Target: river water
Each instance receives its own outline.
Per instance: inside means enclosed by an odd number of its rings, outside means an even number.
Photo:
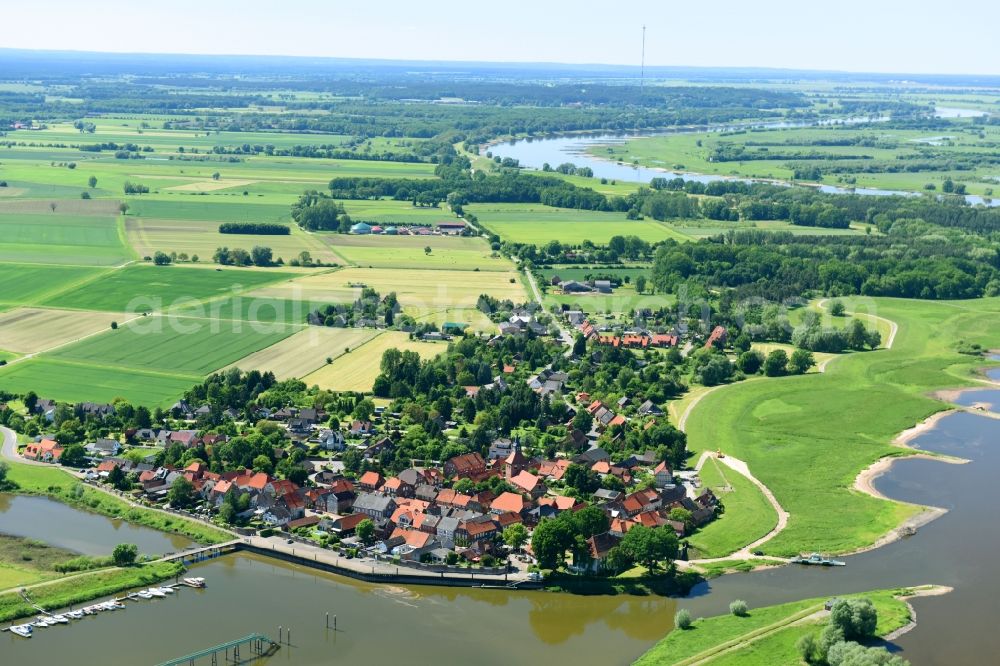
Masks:
[[[193,543],[185,537],[171,534],[93,513],[86,512],[44,497],[13,495],[0,493],[0,533],[40,540],[56,546],[91,556],[110,555],[115,545],[122,543],[131,543],[137,545],[141,553],[158,555],[183,549]]]
[[[620,144],[633,139],[666,135],[732,131],[736,129],[779,129],[809,127],[824,124],[823,122],[785,122],[763,122],[744,126],[724,125],[676,128],[663,131],[609,134],[576,135],[521,139],[493,145],[489,149],[492,155],[516,159],[522,167],[540,170],[546,162],[554,168],[563,162],[570,162],[578,166],[592,168],[595,179],[605,178],[610,181],[648,183],[653,177],[678,178],[705,183],[722,180],[753,181],[744,178],[673,171],[668,169],[637,166],[599,158],[587,152],[591,147]],[[825,193],[914,197],[923,195],[915,192],[869,188],[845,188],[829,185],[821,185],[817,188]],[[988,202],[978,195],[965,195],[966,202],[976,205],[1000,206],[1000,199],[993,198]],[[841,121],[848,124],[871,121],[869,119],[850,118]],[[947,111],[963,111],[958,108]]]
[[[1000,633],[992,629],[999,612],[1000,581],[990,566],[1000,544],[1000,523],[994,519],[1000,488],[994,481],[1000,471],[1000,421],[966,412],[950,415],[912,442],[914,446],[970,459],[971,464],[955,465],[926,460],[901,460],[875,483],[888,497],[945,508],[949,512],[912,536],[879,549],[844,558],[849,565],[831,569],[795,566],[723,577],[698,585],[689,598],[677,600],[657,597],[593,596],[456,588],[375,586],[247,554],[230,555],[193,568],[209,582],[206,590],[183,589],[171,598],[128,605],[128,610],[94,617],[65,626],[39,630],[31,641],[0,634],[0,663],[30,666],[72,662],[117,665],[154,663],[257,631],[275,636],[279,625],[292,628],[293,648],[284,648],[268,663],[323,664],[353,659],[371,663],[520,663],[627,664],[670,630],[675,609],[685,606],[697,617],[726,613],[729,602],[740,597],[754,607],[801,599],[906,585],[937,584],[955,587],[950,595],[914,600],[920,626],[900,639],[897,645],[916,666],[988,663],[983,655],[1000,654]],[[46,514],[46,526],[32,535],[84,547],[77,538],[65,535],[77,520],[108,520],[65,507],[67,515]],[[326,612],[338,617],[338,632],[324,629]],[[12,508],[31,498],[8,498],[3,525]],[[118,530],[111,532],[102,552],[123,538]]]

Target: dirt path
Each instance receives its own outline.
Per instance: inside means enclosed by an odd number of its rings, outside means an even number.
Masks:
[[[895,322],[889,319],[871,314],[863,313],[856,316],[864,317],[882,322],[888,325],[890,330],[889,334],[883,345],[884,349],[892,349],[899,327]],[[824,298],[817,302],[817,307],[826,311],[826,305],[830,299]]]

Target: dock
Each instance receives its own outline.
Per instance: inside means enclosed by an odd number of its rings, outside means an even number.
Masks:
[[[214,646],[161,663],[157,666],[181,666],[186,665],[193,666],[197,660],[209,658],[212,666],[218,666],[220,652],[224,655],[225,663],[230,663],[236,664],[243,663],[243,656],[239,653],[242,646],[247,653],[245,656],[247,661],[272,655],[279,648],[278,644],[263,634],[255,633],[244,637]]]

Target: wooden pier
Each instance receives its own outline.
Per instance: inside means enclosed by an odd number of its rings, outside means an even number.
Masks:
[[[182,666],[186,664],[193,666],[197,660],[210,659],[210,663],[214,666],[218,666],[220,653],[224,656],[224,663],[231,663],[236,664],[243,663],[244,658],[240,652],[241,647],[245,649],[245,660],[249,661],[273,654],[280,646],[263,634],[255,633],[244,637],[195,652],[178,658],[163,662],[157,666]]]

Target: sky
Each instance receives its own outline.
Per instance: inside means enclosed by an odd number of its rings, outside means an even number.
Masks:
[[[994,34],[1000,22],[1000,1],[970,0],[954,4],[924,0],[843,0],[822,3],[811,0],[719,0],[692,2],[641,0],[460,0],[101,0],[34,0],[4,3],[0,47],[123,52],[324,56],[384,59],[639,64],[641,25],[647,25],[646,64],[672,66],[742,66],[899,73],[1000,74],[1000,53]]]

